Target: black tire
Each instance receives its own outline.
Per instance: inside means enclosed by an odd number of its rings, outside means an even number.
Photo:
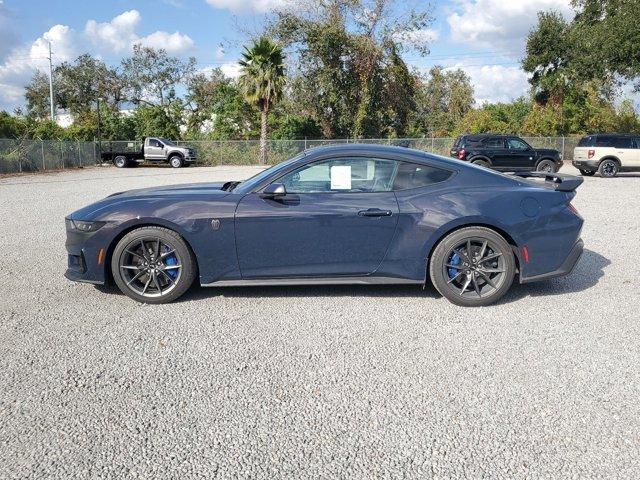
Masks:
[[[488,161],[481,159],[475,159],[477,160],[472,160],[471,163],[478,166],[488,168],[490,168],[490,164]]]
[[[123,155],[119,155],[114,158],[114,165],[118,168],[125,168],[129,166],[129,162],[127,158]]]
[[[611,178],[616,177],[619,171],[619,167],[618,162],[612,159],[606,159],[601,162],[599,166],[598,171],[601,177],[607,178]]]
[[[545,159],[545,160],[540,161],[536,167],[536,171],[551,173],[555,173],[556,171],[556,166],[554,162],[550,160]]]
[[[167,228],[152,226],[139,228],[128,233],[119,241],[114,250],[111,260],[111,270],[115,283],[124,294],[141,303],[157,304],[170,302],[178,298],[188,290],[196,277],[197,267],[193,253],[179,234]]]
[[[174,168],[179,168],[183,167],[184,163],[184,162],[183,158],[178,155],[173,155],[175,156],[170,157],[169,161],[170,165]]]
[[[581,170],[579,170],[582,176],[594,176],[596,172],[595,171],[585,170],[579,169]]]
[[[483,227],[466,227],[451,233],[441,240],[434,250],[429,263],[429,274],[434,287],[446,298],[454,304],[467,307],[483,306],[495,303],[508,291],[514,279],[516,268],[514,256],[511,247],[503,237],[491,229]],[[472,258],[467,260],[466,253],[471,245]],[[478,261],[480,255],[487,260]]]

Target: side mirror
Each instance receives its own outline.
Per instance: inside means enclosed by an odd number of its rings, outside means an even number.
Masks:
[[[279,183],[274,183],[265,187],[262,192],[260,197],[267,198],[272,198],[281,197],[286,195],[286,189],[284,185]]]

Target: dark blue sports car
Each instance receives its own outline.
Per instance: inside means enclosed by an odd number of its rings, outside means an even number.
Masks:
[[[525,173],[509,176],[466,163],[405,148],[354,144],[313,149],[242,182],[204,183],[152,188],[117,193],[75,212],[66,218],[68,262],[67,279],[98,284],[114,281],[127,296],[144,303],[164,303],[180,297],[197,279],[202,286],[321,284],[424,284],[429,278],[437,290],[456,305],[477,306],[490,304],[503,296],[517,276],[521,284],[569,274],[584,250],[580,236],[583,220],[570,203],[583,179],[559,174]]]

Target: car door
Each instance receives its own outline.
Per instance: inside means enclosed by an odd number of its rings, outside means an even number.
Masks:
[[[145,149],[144,153],[145,159],[152,160],[159,160],[165,158],[164,144],[155,138],[151,138],[147,140],[147,145],[145,145]]]
[[[508,153],[505,160],[507,168],[515,170],[535,170],[536,155],[535,151],[522,139],[515,137],[511,137],[506,140],[507,151]]]
[[[614,155],[619,159],[623,168],[628,167],[633,167],[635,163],[636,150],[635,149],[635,143],[632,137],[628,136],[620,136],[613,139],[612,145],[615,151]]]
[[[640,137],[635,137],[633,140],[633,147],[630,153],[630,166],[634,168],[640,168]]]
[[[398,219],[398,204],[392,189],[392,180],[398,161],[363,157],[337,157],[308,164],[286,174],[272,183],[282,183],[288,192],[283,197],[267,198],[260,191],[246,194],[238,204],[235,223],[237,251],[242,278],[267,278],[357,276],[371,274],[381,263],[393,237]]]
[[[504,138],[499,137],[491,137],[482,141],[481,146],[482,153],[488,156],[491,160],[493,168],[502,169],[506,167],[507,163],[507,152]]]

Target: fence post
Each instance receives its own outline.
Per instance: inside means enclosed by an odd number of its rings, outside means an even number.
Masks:
[[[304,150],[307,150],[307,138],[305,135],[304,142]]]
[[[565,161],[565,137],[563,134],[562,139],[562,149],[561,153],[563,162]]]
[[[83,162],[82,157],[80,151],[80,143],[78,139],[77,142],[77,148],[78,158],[80,162],[80,166],[83,167]]]
[[[46,170],[45,158],[44,153],[44,142],[41,138],[41,151],[42,159],[43,171]]]
[[[62,169],[66,168],[65,167],[64,156],[62,146],[62,141],[59,141],[59,149],[61,157],[62,163]]]

